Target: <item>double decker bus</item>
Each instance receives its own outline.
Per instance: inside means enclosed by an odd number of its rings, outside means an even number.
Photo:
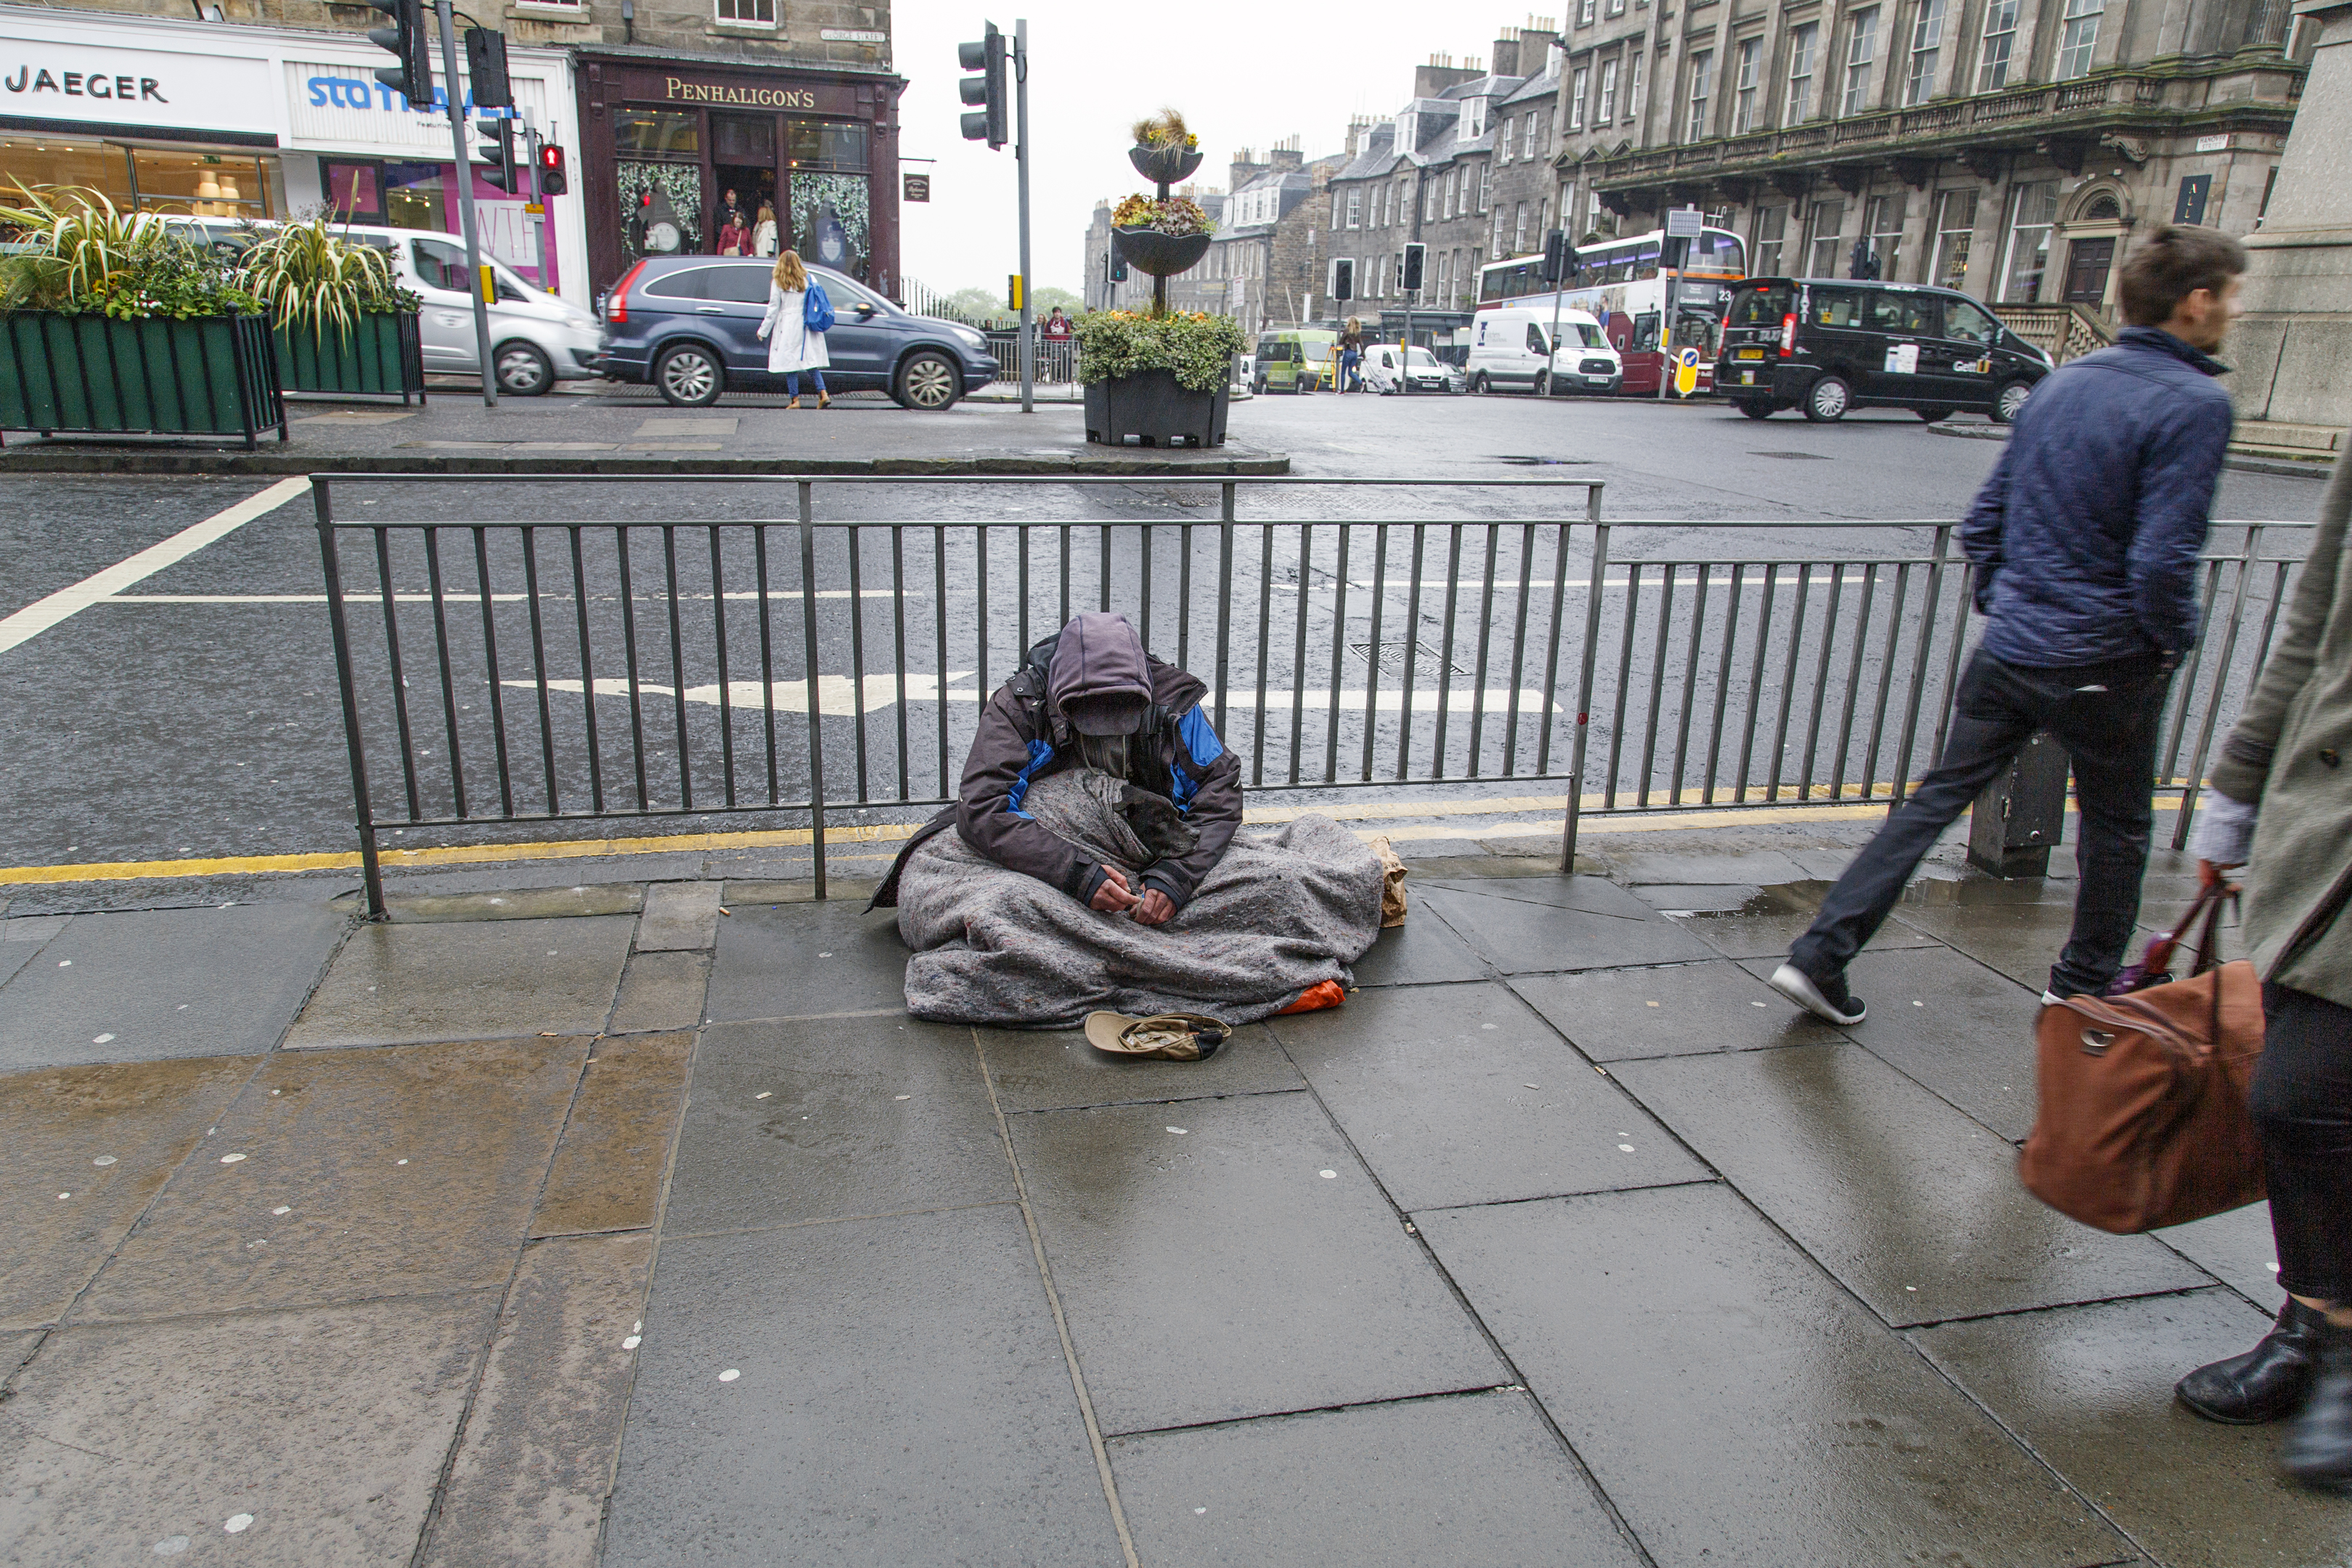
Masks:
[[[1556,290],[1542,280],[1540,254],[1492,263],[1481,268],[1478,309],[1525,308],[1549,310],[1556,297],[1563,309],[1584,310],[1599,321],[1624,363],[1622,394],[1655,396],[1667,356],[1661,347],[1667,279],[1660,265],[1666,239],[1663,230],[1592,244],[1580,251],[1575,273]],[[1721,319],[1732,286],[1746,277],[1744,243],[1728,230],[1706,226],[1688,244],[1686,265],[1679,273],[1671,350],[1695,346],[1701,352],[1699,391],[1710,390]]]

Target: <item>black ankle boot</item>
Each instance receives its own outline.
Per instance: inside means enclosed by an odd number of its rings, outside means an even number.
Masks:
[[[2352,1330],[2324,1324],[2322,1329],[2319,1373],[2284,1444],[2281,1456],[2283,1466],[2291,1476],[2309,1486],[2335,1489],[2352,1489]]]
[[[2222,1424],[2252,1425],[2277,1421],[2293,1414],[2302,1404],[2316,1374],[2323,1315],[2290,1296],[2279,1313],[2274,1329],[2248,1352],[2200,1368],[2184,1376],[2175,1386],[2178,1399],[2196,1415]]]

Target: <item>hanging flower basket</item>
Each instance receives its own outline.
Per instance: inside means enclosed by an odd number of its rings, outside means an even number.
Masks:
[[[1129,152],[1130,163],[1143,177],[1160,184],[1171,184],[1189,177],[1197,171],[1202,161],[1202,154],[1180,143],[1160,146],[1132,146]]]
[[[1212,237],[1209,234],[1171,235],[1147,226],[1114,229],[1118,251],[1134,268],[1153,277],[1167,277],[1180,274],[1198,264],[1207,252]]]

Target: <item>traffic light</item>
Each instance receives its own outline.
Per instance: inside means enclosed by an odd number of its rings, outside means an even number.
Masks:
[[[1018,273],[1008,275],[1007,300],[1007,309],[1017,312],[1023,308],[1024,291],[1024,279]]]
[[[1403,247],[1400,275],[1400,288],[1405,292],[1417,292],[1423,289],[1426,245],[1418,242],[1406,244]]]
[[[541,144],[539,150],[539,173],[540,189],[542,195],[556,195],[567,194],[568,184],[564,150],[561,145],[551,142]]]
[[[1575,270],[1578,263],[1577,253],[1561,229],[1552,229],[1546,232],[1541,272],[1543,281],[1556,286]]]
[[[1128,264],[1123,253],[1119,252],[1114,240],[1108,268],[1108,279],[1113,283],[1125,282],[1129,276]]]
[[[1354,297],[1354,262],[1353,258],[1335,258],[1330,260],[1327,292],[1334,301],[1347,301]]]
[[[369,29],[367,36],[370,41],[395,55],[397,66],[377,68],[373,73],[376,80],[402,94],[413,107],[422,110],[432,108],[434,89],[430,59],[430,42],[423,0],[368,0],[369,5],[391,18],[392,26]]]
[[[485,121],[478,130],[484,140],[476,153],[488,167],[483,170],[480,176],[485,183],[513,195],[522,194],[522,181],[515,161],[512,120],[502,117]]]
[[[967,140],[985,140],[992,150],[1002,148],[1009,141],[1006,39],[995,24],[987,23],[982,41],[961,43],[958,47],[960,64],[964,70],[982,73],[962,79],[959,86],[962,104],[980,107],[980,112],[967,112],[961,116],[961,135]]]
[[[465,35],[471,105],[477,109],[513,107],[514,100],[508,67],[506,38],[499,31],[477,26],[467,28]]]

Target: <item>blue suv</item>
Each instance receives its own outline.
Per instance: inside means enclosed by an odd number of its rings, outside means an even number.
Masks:
[[[772,261],[716,257],[680,257],[642,259],[614,287],[603,303],[604,347],[596,369],[620,381],[653,384],[673,406],[701,406],[714,404],[730,385],[747,390],[782,389],[782,378],[766,372],[768,345],[755,335],[768,302]],[[837,318],[825,341],[830,363],[824,374],[829,390],[882,390],[909,410],[938,411],[991,383],[999,369],[982,331],[958,323],[913,314],[835,270],[808,268],[827,291]]]

